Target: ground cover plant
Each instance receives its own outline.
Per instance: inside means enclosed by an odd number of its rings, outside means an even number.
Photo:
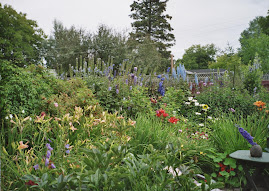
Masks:
[[[1,145],[1,178],[4,190],[142,190],[210,190],[214,188],[233,187],[242,187],[246,182],[242,167],[229,157],[230,152],[240,149],[249,149],[250,145],[243,139],[235,125],[240,125],[254,137],[254,141],[265,148],[268,134],[269,113],[267,108],[268,100],[267,92],[262,89],[253,94],[240,89],[232,89],[227,86],[219,86],[218,81],[206,84],[200,94],[192,93],[192,89],[186,77],[184,66],[179,66],[172,69],[172,76],[168,73],[170,69],[162,74],[148,74],[141,72],[134,64],[125,62],[120,69],[112,69],[113,63],[103,65],[102,70],[95,66],[95,70],[81,71],[76,71],[77,77],[73,77],[67,80],[59,79],[49,75],[45,69],[39,66],[20,69],[10,67],[10,76],[2,76],[1,89],[3,86],[6,106],[1,111]],[[12,95],[11,88],[20,90],[22,97],[32,93],[36,97],[22,99]],[[2,81],[15,78],[21,78],[6,85]],[[26,89],[21,89],[21,80],[26,81]],[[35,83],[28,83],[29,80],[40,80]],[[35,104],[29,104],[29,100]],[[40,87],[41,82],[44,86]]]

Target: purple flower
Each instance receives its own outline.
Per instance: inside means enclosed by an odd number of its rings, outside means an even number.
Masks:
[[[54,149],[49,145],[51,144],[47,143],[46,146],[48,150],[52,151]]]
[[[119,89],[116,89],[116,94],[119,94]]]
[[[134,84],[138,83],[137,82],[137,76],[134,76]]]
[[[48,137],[48,141],[51,142],[53,142],[49,139]]]
[[[128,79],[127,80],[126,78],[125,83],[128,84]]]
[[[49,150],[47,150],[47,153],[46,158],[50,158],[51,154],[51,151]]]
[[[134,67],[134,71],[137,72],[137,67]]]
[[[161,75],[158,75],[157,78],[161,78]]]
[[[36,170],[40,169],[39,168],[39,165],[37,164],[32,167]]]
[[[49,159],[47,157],[45,160],[45,166],[48,166],[49,164]]]
[[[241,135],[252,145],[257,145],[257,143],[253,142],[253,138],[248,132],[238,125],[236,124],[235,126],[237,127]]]
[[[132,90],[132,86],[130,86],[129,89]]]
[[[65,147],[67,149],[69,149],[70,145],[68,144],[66,144]]]
[[[70,150],[66,150],[66,154],[70,154]]]
[[[51,164],[51,168],[55,169],[56,167],[52,162]]]
[[[109,86],[108,91],[111,91],[112,87],[110,87]]]

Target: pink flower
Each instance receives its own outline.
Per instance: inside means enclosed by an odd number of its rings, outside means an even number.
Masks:
[[[235,112],[235,109],[231,108],[228,109],[232,112]]]
[[[179,132],[182,133],[182,130],[180,128]]]
[[[200,92],[196,92],[196,94],[200,94]]]
[[[55,102],[54,105],[56,107],[58,107],[58,103]]]

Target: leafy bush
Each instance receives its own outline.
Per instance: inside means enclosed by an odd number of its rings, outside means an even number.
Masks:
[[[1,102],[0,109],[0,114],[1,118],[3,118],[10,114],[20,114],[23,110],[24,116],[31,114],[40,112],[41,100],[41,96],[50,96],[53,92],[53,87],[56,81],[57,80],[48,75],[44,69],[38,67],[40,72],[32,71],[34,72],[27,72],[27,70],[17,67],[8,62],[2,62],[0,68],[0,72],[1,76],[0,85],[1,90],[0,92]]]
[[[235,111],[235,115],[241,115],[246,116],[251,114],[256,111],[254,106],[253,108],[253,103],[256,101],[254,97],[250,95],[249,94],[247,90],[243,89],[239,89],[239,90],[226,87],[212,86],[200,94],[196,95],[196,99],[201,103],[205,103],[209,105],[211,113],[217,116],[222,113],[229,113],[232,107]]]

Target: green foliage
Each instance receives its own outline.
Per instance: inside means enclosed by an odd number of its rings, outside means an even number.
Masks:
[[[135,0],[130,6],[132,12],[130,16],[134,21],[132,24],[134,31],[130,34],[131,38],[139,42],[140,43],[144,41],[145,37],[150,39],[154,42],[158,48],[158,51],[162,54],[162,58],[169,59],[170,55],[170,51],[167,51],[167,48],[171,47],[175,38],[171,32],[173,29],[168,22],[172,17],[167,14],[163,14],[165,13],[168,0],[164,0],[156,1],[151,0],[147,1],[143,0]]]
[[[251,114],[255,111],[255,106],[254,108],[253,103],[257,100],[245,89],[235,89],[228,87],[220,87],[215,85],[210,87],[206,89],[200,94],[196,95],[196,99],[200,102],[198,103],[204,103],[208,104],[213,115],[217,116],[222,114],[223,113],[227,113],[231,112],[229,108],[233,108],[235,111],[234,115],[241,115],[245,116]]]
[[[260,17],[258,22],[261,28],[263,33],[267,35],[269,35],[269,11],[269,9],[267,14],[268,14],[266,17]]]
[[[254,66],[249,66],[249,69],[245,74],[243,82],[244,86],[245,89],[248,90],[248,91],[250,95],[254,95],[260,91],[261,87],[261,82],[263,74],[261,70],[257,68],[254,67],[258,67],[254,65],[256,64],[252,65]]]
[[[37,69],[31,72],[28,72],[24,69],[18,68],[10,63],[5,61],[1,63],[0,69],[0,73],[2,78],[0,81],[1,93],[0,91],[1,101],[1,118],[3,118],[10,114],[20,114],[24,109],[25,115],[29,115],[31,113],[40,113],[41,101],[42,96],[50,96],[53,92],[53,86],[55,85],[56,79],[52,78],[41,66],[33,67]]]
[[[132,60],[134,60],[135,65],[139,67],[142,70],[148,73],[152,73],[155,71],[165,71],[167,67],[168,67],[170,62],[166,59],[164,59],[157,49],[157,45],[151,40],[149,38],[145,38],[143,42],[137,42],[131,39],[128,39],[128,46],[131,50],[131,47],[137,51],[133,51],[127,56]]]
[[[241,47],[239,53],[240,56],[243,64],[247,65],[254,62],[254,60],[257,54],[258,54],[259,57],[261,62],[262,71],[266,74],[269,70],[269,65],[268,48],[269,36],[263,33],[260,24],[259,26],[259,21],[260,17],[256,17],[255,19],[250,22],[249,27],[241,33],[241,36],[239,40],[241,45]]]
[[[240,58],[237,54],[231,55],[227,54],[223,54],[223,55],[217,57],[217,58],[216,62],[210,62],[209,64],[209,68],[213,68],[217,69],[219,68],[226,69],[230,71],[234,69],[234,67],[239,68],[237,67],[241,64],[241,60]]]
[[[182,58],[177,61],[177,64],[182,63],[180,64],[184,64],[185,68],[188,69],[207,69],[209,64],[209,62],[211,62],[215,61],[215,58],[214,58],[217,52],[217,49],[214,44],[209,44],[204,46],[198,45],[194,45],[187,49],[186,49],[184,54]]]
[[[103,24],[99,26],[97,31],[96,33],[92,35],[91,39],[90,48],[92,50],[92,54],[97,58],[101,58],[105,63],[109,62],[109,58],[113,56],[113,62],[117,65],[123,61],[127,56],[127,52],[126,37],[123,33],[117,32],[107,26]]]
[[[268,128],[267,130],[268,123],[267,119],[263,113],[259,112],[260,113],[253,114],[244,118],[238,117],[231,114],[227,115],[224,115],[212,124],[211,127],[213,131],[211,136],[216,146],[220,152],[224,152],[231,153],[237,150],[248,150],[251,146],[243,137],[239,132],[237,127],[234,126],[237,124],[243,128],[254,137],[254,142],[258,143],[262,148],[266,148],[266,139],[268,135]]]
[[[83,29],[76,29],[73,25],[69,29],[64,27],[62,23],[56,20],[54,22],[54,29],[53,34],[50,38],[45,41],[43,45],[46,53],[45,58],[49,67],[60,70],[62,66],[62,71],[60,71],[60,74],[65,71],[66,72],[69,68],[69,64],[75,67],[76,61],[81,55],[84,59],[88,53],[88,37]],[[81,64],[84,60],[80,60]]]
[[[44,36],[43,31],[39,29],[36,22],[32,20],[27,19],[25,14],[21,13],[17,13],[11,6],[7,5],[2,6],[0,3],[0,60],[8,60],[21,67],[25,65],[36,64],[40,62],[41,58],[41,47]]]

